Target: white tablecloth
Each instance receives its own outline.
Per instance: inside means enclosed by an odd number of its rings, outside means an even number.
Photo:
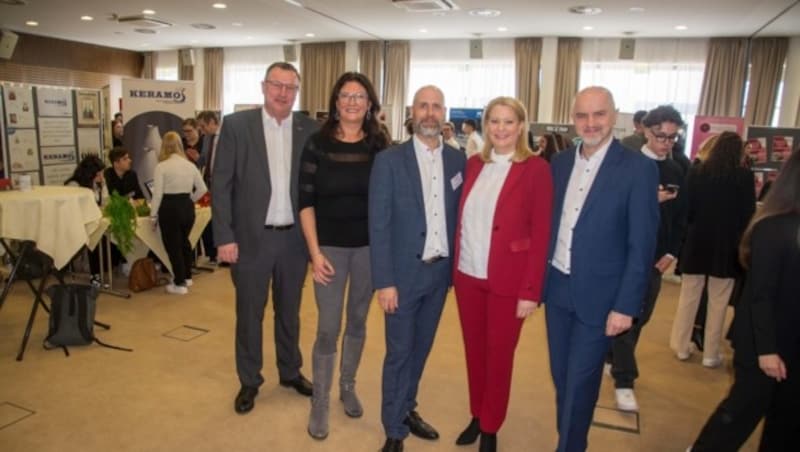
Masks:
[[[35,186],[29,191],[0,191],[0,237],[12,239],[35,241],[38,249],[51,257],[56,268],[63,268],[83,245],[95,246],[104,229],[100,209],[97,205],[92,191],[88,188],[65,186]]]

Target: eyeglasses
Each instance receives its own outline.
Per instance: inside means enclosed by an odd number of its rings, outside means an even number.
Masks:
[[[284,90],[291,93],[297,91],[299,88],[299,86],[294,84],[288,84],[277,81],[267,79],[265,81],[269,87],[276,91],[281,92]]]
[[[678,134],[668,135],[660,133],[657,133],[651,129],[650,130],[657,143],[665,143],[668,141],[673,143],[677,141],[678,137]]]
[[[366,94],[360,93],[351,93],[339,92],[338,99],[343,102],[354,102],[358,104],[363,104],[367,101],[368,97]]]

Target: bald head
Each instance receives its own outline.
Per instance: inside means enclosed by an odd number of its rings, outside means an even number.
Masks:
[[[616,111],[613,96],[609,90],[603,87],[593,86],[582,90],[576,95],[573,105],[572,116],[576,131],[582,140],[582,151],[586,156],[590,155],[607,143],[611,138],[616,119]]]
[[[443,92],[437,87],[432,85],[428,85],[420,88],[414,95],[412,109],[412,117],[414,133],[421,138],[433,140],[438,140],[440,135],[446,111]]]
[[[613,95],[607,88],[600,86],[591,86],[585,88],[577,93],[573,102],[573,106],[572,111],[575,112],[575,107],[579,100],[584,100],[581,98],[593,98],[607,103],[611,111],[616,111]]]

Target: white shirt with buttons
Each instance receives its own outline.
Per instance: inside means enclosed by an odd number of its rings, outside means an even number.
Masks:
[[[571,264],[571,251],[573,231],[590,190],[610,145],[613,140],[609,141],[588,158],[584,157],[581,152],[582,146],[577,149],[574,165],[568,183],[560,218],[557,240],[551,265],[565,274],[570,274]]]
[[[440,141],[436,148],[430,149],[414,135],[413,140],[414,148],[420,174],[426,220],[426,231],[425,244],[421,259],[426,260],[439,256],[449,256],[446,220],[444,194],[445,187],[443,163],[443,146]]]
[[[282,226],[294,224],[294,220],[290,192],[290,179],[292,172],[292,114],[279,123],[262,108],[262,117],[271,185],[271,192],[265,221],[265,225],[274,226]]]

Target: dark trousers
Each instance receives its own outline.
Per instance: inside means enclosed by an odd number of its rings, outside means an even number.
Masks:
[[[175,285],[183,285],[186,279],[191,279],[191,270],[193,259],[193,254],[189,239],[189,235],[195,219],[194,205],[189,194],[164,194],[158,213],[158,219],[163,243],[171,264],[174,276],[173,281]]]
[[[635,353],[635,349],[642,330],[649,320],[652,314],[661,288],[662,276],[661,272],[654,267],[652,271],[640,316],[636,318],[631,329],[613,339],[610,352],[612,367],[611,373],[615,381],[615,388],[633,388],[635,379],[639,376]]]
[[[210,222],[205,228],[203,232],[201,237],[206,256],[211,260],[216,260],[217,256],[217,250],[214,242],[213,233],[213,228]]]
[[[585,452],[587,448],[587,438],[600,388],[603,362],[610,343],[610,338],[605,335],[605,322],[601,325],[589,325],[582,322],[572,307],[575,303],[570,298],[569,276],[551,267],[548,278],[545,315],[550,361],[551,373],[556,390],[558,442],[557,452]]]
[[[398,307],[394,314],[385,314],[385,330],[386,354],[383,365],[382,386],[382,423],[388,438],[403,439],[408,435],[409,429],[403,422],[408,412],[414,410],[417,405],[416,401],[420,379],[436,333],[448,288],[446,284],[432,280],[431,275],[442,273],[432,270],[420,272],[420,279],[416,288],[398,288]],[[449,265],[450,260],[445,259],[430,266]]]
[[[794,373],[800,370],[797,360],[794,363],[786,362],[788,379],[780,383],[763,373],[757,364],[746,365],[734,364],[734,382],[727,397],[721,402],[706,423],[692,447],[693,452],[736,452],[748,438],[764,416],[765,421],[759,448],[760,452],[800,451],[800,390],[799,379]]]
[[[231,266],[231,273],[236,291],[236,339],[235,348],[237,373],[242,386],[259,387],[264,381],[261,371],[263,367],[263,322],[269,291],[271,284],[274,316],[274,336],[277,364],[280,380],[292,380],[299,375],[302,364],[302,357],[299,346],[299,335],[300,327],[299,314],[302,291],[308,265],[308,258],[297,226],[288,230],[274,230],[264,229],[261,237],[254,238],[254,243],[245,244],[239,243],[239,261]]]

